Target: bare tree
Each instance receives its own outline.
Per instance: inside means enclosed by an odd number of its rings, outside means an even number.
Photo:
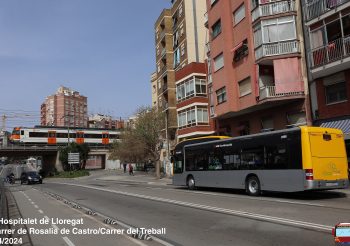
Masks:
[[[160,176],[160,154],[161,132],[165,127],[165,119],[164,114],[160,112],[153,108],[147,107],[140,107],[137,111],[137,118],[133,127],[125,132],[122,137],[122,141],[115,143],[111,151],[111,159],[120,159],[123,161],[131,161],[135,162],[144,161],[150,158],[155,164],[157,178],[161,177]]]

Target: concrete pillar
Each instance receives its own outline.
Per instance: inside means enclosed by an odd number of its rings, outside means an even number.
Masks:
[[[63,166],[60,160],[59,159],[59,151],[57,151],[56,154],[55,163],[55,167],[58,172],[60,172],[64,171],[63,168]]]

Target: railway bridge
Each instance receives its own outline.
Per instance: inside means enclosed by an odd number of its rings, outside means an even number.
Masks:
[[[43,169],[47,170],[51,170],[55,168],[59,171],[63,171],[62,164],[59,159],[59,146],[39,145],[28,145],[24,146],[16,145],[10,145],[6,146],[0,146],[0,157],[4,157],[20,159],[26,159],[32,156],[42,156],[42,161]],[[109,149],[104,146],[90,146],[89,159],[87,165],[88,168],[90,164],[92,168],[100,168],[104,169],[109,156]]]

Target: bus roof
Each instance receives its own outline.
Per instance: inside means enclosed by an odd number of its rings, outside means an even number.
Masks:
[[[289,133],[299,131],[313,132],[322,133],[326,132],[339,134],[340,132],[341,134],[341,130],[333,128],[329,128],[310,126],[295,126],[295,127],[284,129],[253,134],[241,136],[233,137],[227,138],[229,137],[217,139],[209,142],[212,143],[221,142],[225,142],[233,139],[235,140],[239,140],[250,139],[254,137],[265,136],[280,134]],[[181,142],[176,146],[177,148],[179,144],[184,143],[184,145],[189,146],[194,146],[204,144],[208,142],[206,141],[201,141],[203,142],[191,143],[190,143],[186,145],[186,142]]]

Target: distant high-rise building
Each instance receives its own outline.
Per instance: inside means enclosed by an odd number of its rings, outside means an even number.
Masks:
[[[46,98],[44,102],[41,106],[41,125],[50,126],[63,126],[78,127],[82,127],[86,128],[88,126],[87,107],[87,97],[80,95],[79,92],[72,90],[69,88],[61,86],[54,95],[51,95]]]

